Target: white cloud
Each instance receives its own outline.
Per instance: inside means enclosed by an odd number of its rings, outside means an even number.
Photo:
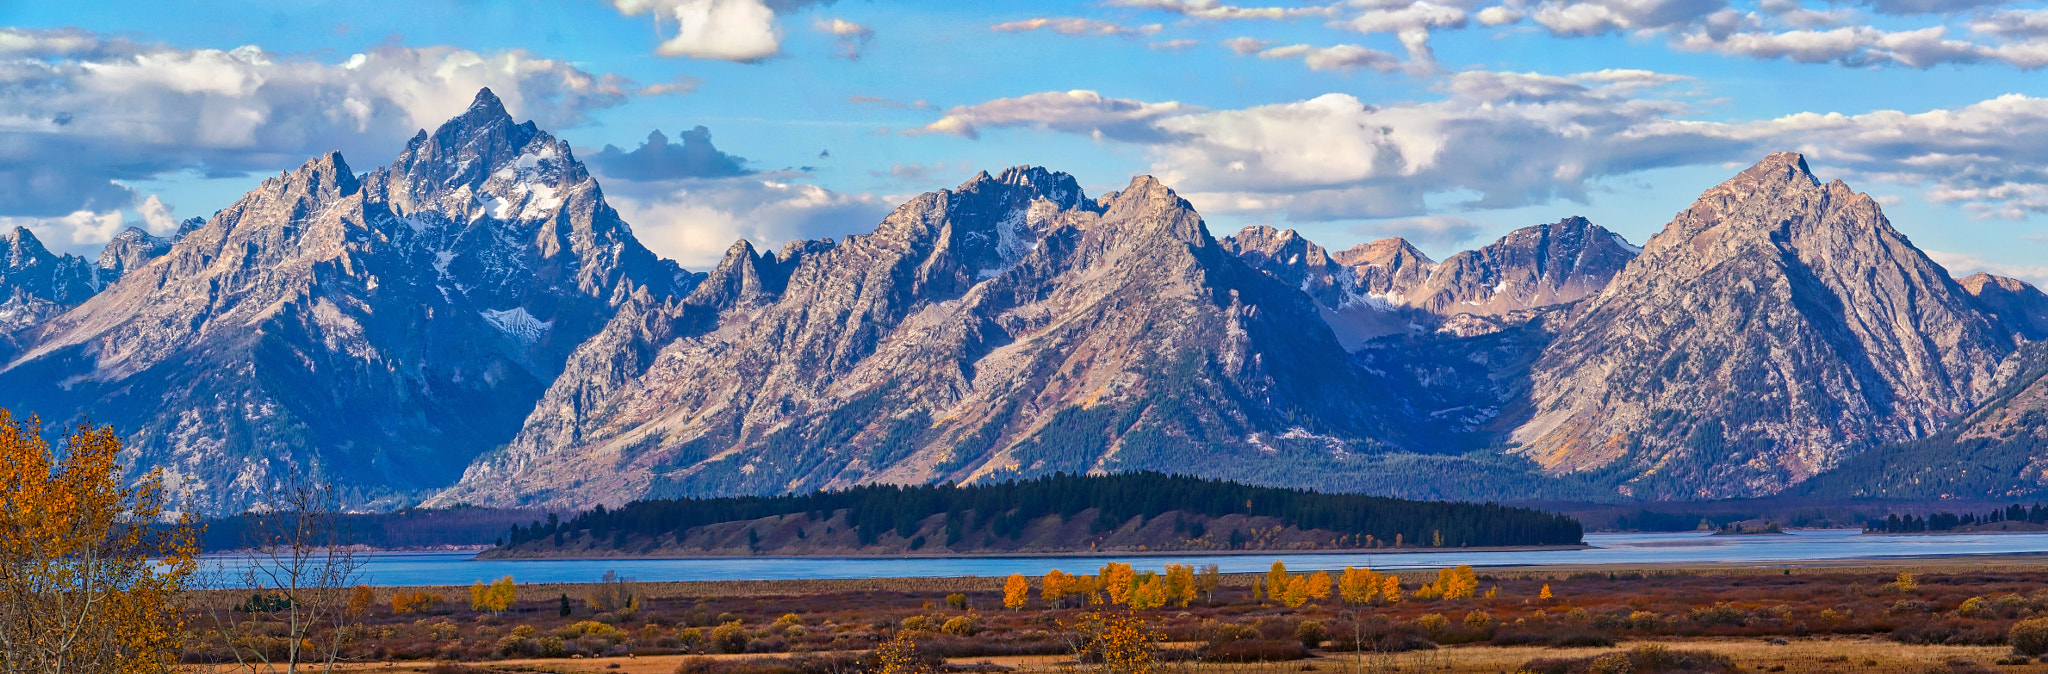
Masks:
[[[1367,222],[1354,228],[1354,233],[1371,238],[1398,237],[1426,245],[1443,246],[1454,246],[1470,240],[1479,234],[1485,225],[1458,216],[1450,215],[1432,215],[1408,218]]]
[[[1401,69],[1401,60],[1392,54],[1352,44],[1342,44],[1329,47],[1316,47],[1298,44],[1268,49],[1258,53],[1259,58],[1272,59],[1300,59],[1313,71],[1350,71],[1366,67],[1383,73]]]
[[[1468,16],[1465,10],[1457,7],[1421,0],[1400,7],[1370,9],[1350,19],[1346,24],[1351,29],[1363,33],[1394,33],[1409,52],[1409,60],[1416,68],[1419,75],[1433,72],[1436,67],[1434,54],[1428,43],[1431,29],[1462,29],[1467,25]]]
[[[2048,37],[2048,10],[2037,10],[2007,10],[1984,14],[1970,21],[1968,25],[1973,32],[2011,38],[2039,38]]]
[[[1546,0],[1537,7],[1532,15],[1534,21],[1560,36],[1592,36],[1611,32],[1654,31],[1689,26],[1702,21],[1726,8],[1726,0],[1588,0],[1570,1]]]
[[[813,185],[747,178],[628,184],[607,191],[607,199],[633,227],[636,238],[657,254],[674,259],[687,268],[701,270],[714,266],[735,240],[748,239],[759,249],[772,250],[791,240],[833,237],[872,230],[889,209],[879,197],[838,193]]]
[[[815,30],[836,36],[839,56],[851,60],[858,60],[875,35],[873,28],[853,22],[834,18],[829,20],[821,19],[814,24]]]
[[[940,119],[924,127],[919,133],[942,133],[977,138],[981,127],[1022,127],[1052,130],[1132,142],[1158,142],[1166,138],[1153,120],[1187,112],[1192,109],[1176,102],[1153,103],[1104,97],[1095,91],[1075,90],[1064,92],[1046,92],[952,108]]]
[[[165,236],[176,233],[180,221],[173,215],[176,206],[163,203],[158,195],[152,194],[136,207],[137,212],[144,223],[144,229],[154,235]]]
[[[312,154],[339,149],[352,159],[380,159],[394,153],[415,130],[434,126],[465,109],[479,88],[490,86],[513,112],[552,129],[577,125],[592,111],[620,104],[635,90],[630,80],[587,72],[567,63],[516,51],[481,53],[450,47],[381,47],[334,63],[273,55],[253,46],[226,51],[138,45],[79,31],[30,31],[0,30],[0,47],[13,57],[0,59],[0,139],[0,215],[70,218],[77,210],[104,213],[133,206],[141,196],[121,183],[183,169],[220,176],[294,166]]]
[[[1283,19],[1312,16],[1326,16],[1332,11],[1326,7],[1243,7],[1224,4],[1218,0],[1108,0],[1107,5],[1172,12],[1199,19]]]
[[[609,3],[623,15],[630,16],[647,13],[654,17],[658,34],[665,21],[673,20],[677,33],[659,44],[655,52],[664,56],[743,62],[754,62],[778,55],[783,34],[777,22],[777,11],[787,11],[811,4],[817,0],[613,0]]]
[[[2048,45],[2028,44],[1993,46],[1948,38],[1946,26],[1938,26],[1906,31],[1888,31],[1865,26],[1849,26],[1824,30],[1806,29],[1777,32],[1741,32],[1724,35],[1696,32],[1685,35],[1673,43],[1680,48],[1767,59],[1783,58],[1804,63],[1838,63],[1846,66],[1895,65],[1924,69],[1938,65],[2001,61],[2026,69],[2033,69],[2048,65]]]
[[[2048,265],[2008,264],[1988,261],[1976,255],[1933,250],[1927,250],[1925,254],[1950,272],[1952,277],[1961,278],[1980,272],[2020,279],[2036,286],[2048,285]]]
[[[1467,71],[1446,77],[1438,100],[1369,105],[1348,94],[1328,94],[1310,100],[1230,110],[1205,110],[1179,105],[1102,97],[1094,92],[1051,92],[956,108],[932,130],[968,129],[978,125],[1039,128],[1142,144],[1151,157],[1153,172],[1207,211],[1280,213],[1290,220],[1393,218],[1425,214],[1425,196],[1453,197],[1460,208],[1507,208],[1565,199],[1583,201],[1600,180],[1657,168],[1748,162],[1775,150],[1800,151],[1816,165],[1861,187],[1899,186],[1987,218],[2019,218],[2048,211],[2048,99],[2012,94],[1957,108],[1918,112],[1802,113],[1742,123],[1692,120],[1694,98],[1703,95],[1687,77],[1637,70],[1607,70],[1569,75]]]
[[[0,216],[0,231],[11,231],[16,227],[24,227],[32,231],[46,247],[57,253],[89,254],[105,245],[113,236],[126,228],[126,219],[121,211],[113,210],[102,212],[82,210],[58,217],[34,217]]]
[[[1069,18],[1038,18],[1002,23],[991,26],[992,30],[1000,32],[1025,32],[1047,29],[1063,35],[1074,36],[1094,36],[1137,37],[1153,35],[1163,28],[1159,23],[1137,26],[1127,26],[1113,22],[1094,19]]]
[[[1174,39],[1158,42],[1149,43],[1148,47],[1153,50],[1162,51],[1173,51],[1178,52],[1185,51],[1199,45],[1199,41],[1191,39]]]
[[[1244,55],[1256,53],[1266,48],[1269,42],[1248,37],[1237,37],[1224,40],[1222,43],[1226,48],[1239,55]]]
[[[1473,16],[1483,25],[1491,27],[1519,23],[1526,16],[1523,11],[1507,6],[1501,5],[1488,7],[1480,10]]]

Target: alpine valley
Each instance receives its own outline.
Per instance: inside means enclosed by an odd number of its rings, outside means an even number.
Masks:
[[[872,484],[980,483],[1053,474],[1153,471],[1331,491],[1433,499],[1685,500],[1782,494],[1912,498],[2048,496],[2048,296],[2018,280],[1982,275],[1957,280],[1893,228],[1872,197],[1816,177],[1800,154],[1776,153],[1705,193],[1640,248],[1583,217],[1536,225],[1438,262],[1398,238],[1332,252],[1290,231],[1257,226],[1217,239],[1191,205],[1150,176],[1092,197],[1068,174],[1022,166],[909,199],[869,233],[762,249],[737,241],[713,270],[687,271],[643,247],[565,142],[511,116],[487,89],[462,115],[414,137],[393,162],[360,173],[334,153],[267,180],[231,206],[162,238],[131,229],[94,260],[52,253],[23,228],[0,237],[0,407],[38,414],[51,429],[89,420],[125,434],[129,471],[158,470],[204,514],[240,513],[263,488],[303,476],[338,486],[350,509],[469,505],[583,508],[655,497],[785,494]]]

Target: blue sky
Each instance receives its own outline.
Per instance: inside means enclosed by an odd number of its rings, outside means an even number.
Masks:
[[[2048,9],[1994,0],[1872,0],[1864,5],[1767,0],[1275,0],[1237,4],[1213,0],[894,2],[879,0],[538,0],[503,2],[421,0],[395,5],[312,1],[179,3],[110,1],[94,3],[14,2],[0,7],[0,223],[28,225],[54,248],[89,253],[126,225],[167,233],[179,218],[212,214],[271,174],[336,148],[360,171],[388,162],[411,133],[461,110],[479,86],[492,86],[512,110],[570,141],[650,248],[701,269],[737,237],[763,244],[865,231],[907,195],[955,185],[978,171],[1032,163],[1071,173],[1096,194],[1152,172],[1194,202],[1219,236],[1256,223],[1295,228],[1331,248],[1402,234],[1438,259],[1524,226],[1582,214],[1640,244],[1703,190],[1773,149],[1805,151],[1816,172],[1879,196],[1894,224],[1958,275],[1983,270],[2048,283]]]

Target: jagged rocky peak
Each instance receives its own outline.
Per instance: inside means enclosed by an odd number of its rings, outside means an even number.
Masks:
[[[1977,299],[1987,312],[1997,317],[2008,327],[2030,340],[2048,339],[2048,295],[2032,285],[2016,279],[1981,272],[1959,280],[1959,285]]]
[[[1601,470],[1625,493],[1651,498],[1729,497],[1776,493],[1874,444],[1924,437],[1965,412],[1992,389],[1996,364],[2015,347],[2011,333],[1977,309],[1977,301],[1890,225],[1874,200],[1839,181],[1821,184],[1797,153],[1776,153],[1705,193],[1646,244],[1644,251],[1582,308],[1545,351],[1533,371],[1532,414],[1512,434],[1521,451],[1554,473]]]
[[[113,237],[97,258],[98,267],[103,284],[117,280],[131,270],[139,267],[163,255],[169,251],[175,239],[155,236],[138,227],[130,227]]]
[[[1348,266],[1373,265],[1393,268],[1408,267],[1428,268],[1436,263],[1405,239],[1398,237],[1390,237],[1356,245],[1335,254],[1335,261]]]
[[[641,246],[564,143],[529,123],[516,123],[487,89],[463,114],[412,140],[394,162],[359,176],[339,153],[328,153],[268,179],[202,226],[187,222],[161,259],[138,262],[160,242],[133,235],[111,250],[124,280],[24,336],[0,374],[0,405],[37,409],[50,419],[77,420],[87,413],[128,433],[136,471],[162,467],[203,512],[223,515],[248,505],[248,486],[273,484],[280,466],[293,466],[350,493],[350,508],[406,505],[453,482],[475,455],[509,441],[573,351],[631,304],[653,325],[697,277]]]
[[[16,226],[11,232],[0,233],[0,302],[11,296],[31,298],[64,306],[74,305],[90,297],[99,289],[91,266],[78,256],[67,254],[60,255],[50,251],[28,228]]]
[[[1443,316],[1462,314],[1494,316],[1571,302],[1597,293],[1641,251],[1618,235],[1576,215],[1554,223],[1520,228],[1479,249],[1458,253],[1435,266],[1426,282],[1406,294],[1409,305]]]

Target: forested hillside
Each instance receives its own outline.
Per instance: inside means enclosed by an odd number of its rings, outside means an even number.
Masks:
[[[900,551],[949,552],[1046,552],[1066,550],[1191,550],[1574,545],[1581,541],[1581,525],[1569,517],[1495,504],[1431,502],[1265,487],[1148,472],[1095,476],[1060,474],[1033,479],[972,485],[871,485],[795,496],[644,500],[613,509],[597,508],[570,518],[514,527],[497,556],[715,554],[833,554]]]

